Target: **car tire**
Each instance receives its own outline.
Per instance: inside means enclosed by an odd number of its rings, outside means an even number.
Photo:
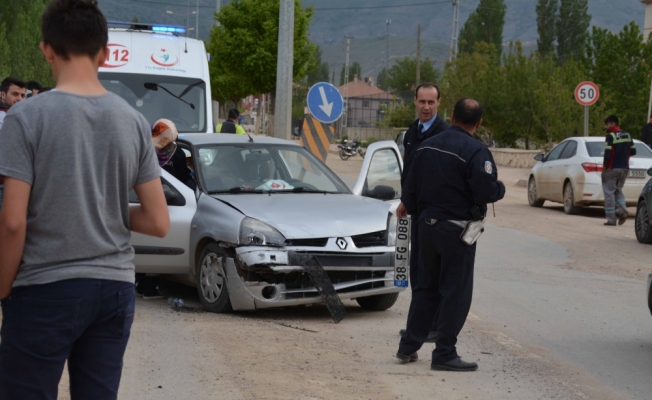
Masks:
[[[531,207],[542,207],[544,204],[545,200],[540,199],[537,194],[537,192],[535,178],[531,176],[528,182],[528,202]]]
[[[224,264],[226,255],[223,249],[216,243],[209,243],[202,252],[196,267],[196,283],[198,295],[204,309],[210,312],[221,313],[231,312],[232,308],[226,283],[227,276]]]
[[[564,212],[569,215],[575,215],[580,213],[582,209],[581,205],[580,207],[575,205],[574,191],[572,185],[569,180],[564,186],[563,197],[564,202],[563,204]]]
[[[651,315],[652,315],[652,290],[649,290],[648,288],[648,307],[650,311]]]
[[[344,153],[344,150],[340,149],[339,151],[339,155],[341,159],[345,161],[348,160],[349,156]]]
[[[645,199],[638,204],[636,213],[635,224],[635,229],[636,237],[639,242],[643,244],[652,244],[652,227],[650,224],[650,220],[648,208]]]
[[[388,309],[392,307],[396,302],[400,293],[390,293],[386,294],[376,295],[358,298],[356,300],[361,307],[366,310],[375,311],[383,311]]]

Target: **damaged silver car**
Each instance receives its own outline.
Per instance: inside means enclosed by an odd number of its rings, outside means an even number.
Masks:
[[[362,308],[373,310],[385,310],[394,305],[402,288],[394,287],[394,258],[396,235],[396,218],[393,213],[399,201],[402,161],[395,143],[391,141],[377,142],[369,147],[359,178],[352,191],[321,161],[295,142],[258,136],[204,134],[200,135],[179,135],[178,146],[188,155],[189,165],[194,168],[197,190],[192,190],[163,170],[162,179],[171,219],[170,233],[163,239],[133,233],[131,242],[136,252],[135,263],[137,272],[167,274],[174,279],[196,287],[205,310],[220,312],[300,305],[323,302],[317,290],[301,265],[314,256],[320,262],[341,299],[356,299]]]

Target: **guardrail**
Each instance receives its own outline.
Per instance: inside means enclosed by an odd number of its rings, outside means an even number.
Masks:
[[[538,162],[533,158],[537,154],[544,153],[540,150],[526,150],[503,148],[490,148],[496,165],[517,168],[531,168]]]

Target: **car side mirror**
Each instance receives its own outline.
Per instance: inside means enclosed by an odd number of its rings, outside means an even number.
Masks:
[[[534,156],[534,158],[536,161],[540,161],[543,162],[544,160],[544,154],[538,154]]]
[[[366,193],[366,197],[369,197],[385,201],[394,199],[396,192],[392,187],[384,185],[378,185],[372,190],[368,190]]]
[[[652,176],[652,168],[651,168],[647,170],[647,172],[648,176]]]

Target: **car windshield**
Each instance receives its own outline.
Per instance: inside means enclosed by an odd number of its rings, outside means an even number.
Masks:
[[[128,102],[131,106],[144,115],[150,124],[161,118],[166,118],[174,122],[179,133],[189,133],[206,132],[206,83],[200,79],[157,75],[118,73],[99,72],[99,77],[102,84],[107,90],[116,94]]]
[[[283,145],[270,145],[251,143],[247,144],[211,145],[198,148],[200,176],[203,188],[210,194],[223,193],[241,194],[246,193],[266,193],[270,192],[289,193],[351,193],[335,174],[330,171],[325,165],[302,147]]]
[[[605,142],[586,142],[586,147],[590,157],[603,157],[605,150]],[[646,145],[641,142],[636,141],[635,144],[637,154],[631,157],[636,158],[652,158],[652,152]]]

